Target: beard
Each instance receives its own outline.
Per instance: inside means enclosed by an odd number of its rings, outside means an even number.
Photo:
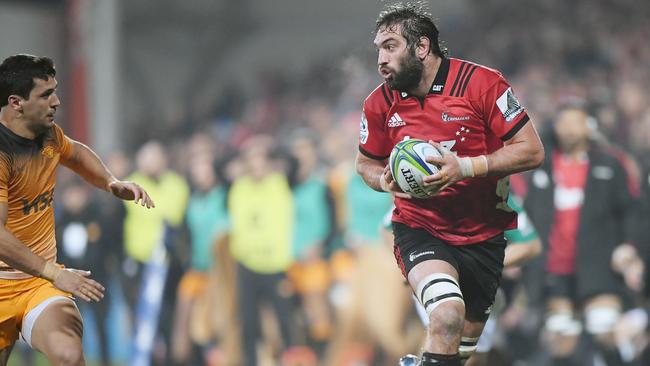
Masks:
[[[400,63],[400,71],[394,71],[392,76],[386,82],[391,89],[403,92],[408,92],[417,88],[422,77],[424,66],[422,62],[416,57],[413,50],[410,50],[405,57]]]

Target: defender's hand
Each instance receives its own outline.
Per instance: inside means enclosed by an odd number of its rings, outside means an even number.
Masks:
[[[386,192],[392,193],[394,197],[406,199],[411,199],[412,197],[411,195],[402,191],[398,184],[394,180],[389,167],[388,164],[384,169],[382,176],[380,178],[380,185],[382,189]]]
[[[109,183],[108,187],[111,193],[117,197],[124,200],[133,200],[136,204],[139,203],[143,206],[147,206],[145,207],[150,208],[156,207],[153,201],[149,196],[148,193],[140,186],[137,183],[125,181],[114,181]]]
[[[61,290],[71,293],[75,296],[87,302],[94,301],[99,302],[104,296],[105,288],[97,282],[89,278],[91,272],[82,270],[70,269],[62,269],[53,282],[54,286]]]

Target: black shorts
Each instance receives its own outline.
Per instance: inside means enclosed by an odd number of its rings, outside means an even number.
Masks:
[[[459,283],[466,307],[466,319],[475,322],[485,322],[489,316],[501,278],[505,249],[507,242],[504,235],[498,235],[481,243],[461,246],[453,246],[433,236],[424,229],[412,228],[401,223],[393,222],[393,229],[395,241],[394,250],[395,257],[406,279],[409,271],[419,263],[428,260],[442,260],[452,265],[459,274]]]

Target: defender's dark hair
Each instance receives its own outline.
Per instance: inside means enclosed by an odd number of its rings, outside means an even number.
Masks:
[[[430,14],[426,9],[424,2],[409,2],[407,3],[398,3],[389,5],[380,13],[376,22],[375,33],[381,29],[393,27],[397,25],[402,25],[402,35],[407,39],[407,46],[414,50],[421,36],[430,39],[430,52],[440,57],[447,57],[447,48],[442,46],[439,37],[439,32]]]
[[[18,54],[7,58],[0,65],[0,108],[7,106],[9,96],[14,95],[18,95],[28,100],[31,91],[35,85],[34,78],[46,80],[50,77],[55,77],[56,73],[53,62],[49,57],[41,57],[25,54]]]

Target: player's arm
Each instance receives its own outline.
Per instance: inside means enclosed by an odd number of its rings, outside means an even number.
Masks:
[[[62,159],[62,164],[81,176],[87,181],[96,187],[111,193],[117,197],[126,200],[132,200],[148,208],[155,207],[154,203],[145,190],[137,184],[132,182],[119,181],[109,170],[93,150],[84,144],[77,141],[71,140],[71,152],[70,157],[66,159]]]
[[[43,272],[46,262],[44,259],[34,253],[24,244],[19,240],[10,232],[5,228],[8,212],[8,206],[6,202],[0,202],[0,260],[6,263],[13,268],[17,269],[30,275],[40,277]]]
[[[505,141],[505,145],[500,149],[486,156],[487,164],[486,170],[487,175],[503,176],[525,171],[538,168],[543,163],[544,157],[544,149],[538,134],[533,124],[529,121],[511,138]]]
[[[118,180],[108,169],[97,155],[86,145],[77,141],[71,140],[72,149],[71,156],[67,159],[62,159],[62,164],[84,178],[88,182],[100,189],[110,192],[109,184]]]
[[[512,208],[518,214],[517,223],[517,228],[505,232],[505,236],[509,244],[505,249],[504,266],[505,268],[518,266],[531,259],[539,255],[542,251],[542,244],[533,224],[521,205],[520,200],[511,193],[508,198],[508,206]]]
[[[34,253],[23,243],[5,228],[8,214],[8,206],[6,202],[0,202],[0,259],[11,267],[36,277],[40,277],[51,281],[57,288],[71,293],[75,296],[87,301],[100,301],[103,297],[104,287],[95,281],[89,278],[90,272],[70,269],[66,270],[59,267],[54,263],[45,261],[43,258]]]
[[[412,197],[402,191],[394,180],[386,162],[383,160],[374,159],[366,156],[360,152],[358,152],[356,158],[356,171],[370,188],[380,192],[392,192],[396,197],[405,198],[410,198]]]
[[[542,244],[538,237],[522,243],[511,244],[506,247],[504,262],[504,266],[505,268],[518,266],[539,255],[542,250]]]
[[[390,191],[384,187],[388,187],[387,183],[388,183],[384,177],[384,173],[386,165],[384,161],[373,159],[366,156],[359,152],[357,152],[356,161],[356,170],[357,172],[368,186],[376,191],[383,192]]]
[[[441,157],[428,156],[427,161],[440,167],[440,172],[423,178],[424,184],[440,186],[439,191],[456,182],[468,178],[486,176],[504,176],[537,168],[541,165],[544,159],[544,149],[540,139],[532,123],[529,121],[506,142],[503,147],[490,154],[471,157],[459,157],[435,142],[429,141],[442,153]]]

